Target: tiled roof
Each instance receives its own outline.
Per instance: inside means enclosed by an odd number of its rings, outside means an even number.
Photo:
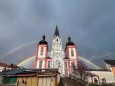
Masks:
[[[23,74],[32,73],[36,73],[49,72],[58,72],[58,69],[15,69],[13,70],[7,70],[2,72],[2,75],[10,75]]]
[[[115,60],[104,60],[105,62],[106,63],[111,65],[115,65]]]
[[[2,75],[16,75],[18,73],[25,71],[25,69],[16,69],[12,70],[7,70],[2,72]]]
[[[48,59],[53,59],[50,57],[45,57]]]
[[[5,63],[0,62],[0,66],[3,67],[9,67],[10,69],[10,66]]]
[[[64,59],[68,59],[68,57],[64,57],[66,58],[62,58]]]

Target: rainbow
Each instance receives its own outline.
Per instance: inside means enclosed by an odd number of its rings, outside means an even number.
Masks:
[[[24,48],[33,44],[37,43],[37,41],[33,41],[35,42],[31,42],[20,46],[13,49],[7,53],[2,56],[1,55],[1,59],[7,57],[12,54]]]
[[[101,68],[89,60],[83,57],[80,57],[79,55],[79,59],[83,60],[85,62],[90,64],[96,68],[99,69]]]
[[[94,68],[99,69],[101,68],[99,67],[95,64],[88,60],[80,56],[79,55],[79,59],[82,60],[82,61],[87,63],[93,66]],[[30,61],[36,58],[34,57],[36,56],[32,56],[24,60],[19,63],[18,62],[18,66],[22,66],[26,64],[25,63]]]
[[[2,56],[1,59],[3,58],[3,59],[16,52],[24,48],[33,44],[37,43],[37,41],[33,41],[35,42],[31,42],[20,46],[16,48],[15,48]],[[86,59],[83,57],[79,56],[79,59],[83,60],[83,61],[88,63],[95,67],[95,68],[100,69],[100,67],[98,67],[98,66],[87,59]],[[18,66],[24,65],[24,63],[28,62],[33,59],[35,59],[35,56],[32,56],[18,63]]]
[[[35,59],[35,56],[32,56],[18,63],[17,65],[20,66],[25,65],[23,64],[33,59]]]

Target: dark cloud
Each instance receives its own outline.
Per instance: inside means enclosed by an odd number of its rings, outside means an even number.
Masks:
[[[49,0],[51,1],[43,0],[25,0],[15,1],[17,0],[7,1],[1,0],[0,3],[0,51],[1,57],[6,53],[11,50],[15,48],[33,41],[37,41],[41,40],[42,35],[45,33],[47,37],[46,38],[50,45],[52,37],[53,34],[55,29],[55,25],[58,25],[59,29],[61,35],[63,40],[64,46],[67,41],[67,36],[71,35],[73,41],[77,44],[79,53],[80,55],[85,57],[89,59],[91,58],[91,59],[96,56],[101,58],[101,59],[106,56],[103,55],[109,53],[108,57],[112,55],[113,59],[115,55],[112,54],[115,53],[115,42],[114,38],[115,34],[115,23],[114,25],[115,19],[115,10],[114,12],[115,4],[114,6],[115,1],[113,0],[94,0],[96,1],[88,0]]]

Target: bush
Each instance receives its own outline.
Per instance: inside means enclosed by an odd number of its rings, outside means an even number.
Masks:
[[[58,85],[59,86],[63,86],[62,81],[61,79],[60,82]]]
[[[102,84],[102,86],[115,86],[112,84]]]
[[[89,86],[115,86],[112,84],[100,84],[102,85],[96,84],[89,84]]]
[[[100,86],[102,85],[96,84],[89,84],[89,86]]]

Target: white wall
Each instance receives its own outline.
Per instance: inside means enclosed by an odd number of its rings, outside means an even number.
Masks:
[[[100,81],[101,83],[101,79],[104,78],[105,78],[107,83],[110,83],[115,82],[114,76],[112,72],[110,71],[90,71],[91,73],[96,75],[99,76]],[[91,83],[92,82],[91,77],[88,77],[88,82]]]
[[[4,69],[5,68],[7,69],[5,70],[10,69],[12,68],[4,67],[0,66],[0,71],[1,73]]]
[[[4,67],[0,67],[0,71],[1,73],[3,69],[4,71]]]

